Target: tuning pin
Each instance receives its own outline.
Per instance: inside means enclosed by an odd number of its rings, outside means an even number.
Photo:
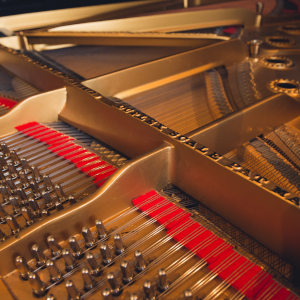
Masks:
[[[140,250],[136,250],[134,254],[135,258],[135,264],[137,271],[141,272],[142,271],[146,268],[146,264],[141,251]]]
[[[48,191],[52,191],[53,189],[53,184],[48,174],[44,174],[43,177],[43,179],[45,183],[45,185]]]
[[[81,248],[75,238],[76,237],[70,237],[68,241],[73,253],[73,256],[77,259],[81,258],[83,254],[83,252]]]
[[[8,202],[9,201],[9,197],[10,195],[6,186],[7,185],[2,185],[1,183],[0,188],[0,189],[2,196],[4,202]]]
[[[33,292],[36,296],[40,297],[46,294],[47,290],[46,291],[46,286],[41,280],[37,273],[35,273],[31,272],[30,274],[29,272],[28,278],[33,290]]]
[[[44,208],[43,210],[42,208],[41,214],[42,218],[46,218],[51,215],[50,214],[50,213],[48,209]]]
[[[41,182],[42,181],[42,177],[40,173],[38,168],[34,166],[31,166],[32,173],[34,178],[37,183]]]
[[[2,157],[4,156],[0,154],[0,170],[4,172],[7,170],[7,165],[6,165],[7,163],[4,157]]]
[[[100,250],[102,258],[102,261],[104,265],[110,264],[112,260],[112,255],[108,245],[106,244],[101,244],[100,246]]]
[[[65,197],[65,194],[60,184],[56,184],[54,188],[55,188],[55,192],[56,192],[58,198],[61,199]]]
[[[30,172],[30,168],[28,163],[26,159],[25,158],[21,158],[20,160],[25,174],[31,173]]]
[[[96,226],[99,238],[100,239],[104,239],[107,235],[107,233],[105,227],[100,219],[96,220]]]
[[[106,276],[111,289],[111,294],[114,296],[116,296],[120,294],[121,293],[120,286],[119,282],[118,282],[116,277],[115,277],[114,273],[111,272],[106,275],[108,276]]]
[[[159,290],[163,292],[164,291],[167,289],[168,289],[169,285],[167,278],[167,277],[166,273],[164,269],[160,269],[159,271],[158,269],[158,286]]]
[[[77,203],[76,199],[73,195],[69,195],[71,196],[68,196],[68,200],[71,206],[72,205]]]
[[[62,205],[61,201],[57,200],[55,203],[55,204],[57,211],[60,211],[64,209],[63,204]]]
[[[43,266],[46,262],[46,258],[40,246],[36,244],[32,246],[31,251],[31,252],[33,256],[36,260],[36,265],[39,267]]]
[[[28,200],[28,203],[30,207],[31,207],[34,212],[38,212],[39,210],[39,206],[36,200],[32,197],[31,196]]]
[[[14,235],[20,231],[20,227],[15,218],[13,215],[10,215],[6,217],[6,221],[11,230]]]
[[[83,227],[82,229],[82,233],[85,243],[86,247],[89,248],[94,246],[95,240],[89,228],[87,227]]]
[[[94,276],[99,276],[101,272],[99,266],[99,265],[96,260],[96,259],[93,254],[94,253],[89,252],[87,253],[86,254],[86,258],[89,265],[91,269],[91,272],[90,273]]]
[[[53,294],[49,294],[46,298],[46,300],[57,300]]]
[[[55,261],[51,260],[47,260],[46,263],[46,267],[50,275],[51,280],[52,282],[56,282],[60,281],[62,274],[61,276],[61,272],[56,265]]]
[[[47,241],[48,245],[51,250],[52,255],[55,256],[60,255],[61,253],[61,247],[58,243],[53,235],[49,236],[48,235]]]
[[[82,277],[84,281],[84,288],[87,290],[89,290],[93,288],[94,284],[94,278],[90,273],[89,269],[87,268],[83,268],[81,271]]]
[[[264,6],[264,3],[262,2],[257,2],[256,5],[256,14],[255,25],[256,27],[260,27],[262,19],[262,15]]]
[[[15,194],[14,193],[16,188],[15,184],[13,180],[10,176],[7,176],[6,179],[6,181],[10,189],[11,189],[11,193]]]
[[[20,202],[19,197],[15,196],[10,196],[9,199],[9,201],[13,208],[14,212],[14,213],[18,214],[16,213],[20,213],[21,210],[21,206],[22,207]]]
[[[122,275],[122,279],[125,284],[130,283],[128,282],[132,281],[133,275],[132,271],[130,267],[130,264],[126,261],[122,261],[121,265],[120,266]]]
[[[16,193],[19,198],[20,198],[22,205],[28,205],[28,201],[27,196],[25,192],[22,188],[17,188]]]
[[[3,172],[4,172],[1,168],[0,170],[0,179],[1,181],[5,181],[6,180],[4,175]],[[1,167],[1,164],[0,166]]]
[[[19,173],[23,188],[23,189],[27,189],[29,186],[28,178],[27,178],[26,174],[22,171],[19,172]]]
[[[33,224],[34,220],[34,214],[31,208],[32,207],[22,207],[21,212],[25,220],[27,226],[31,226],[29,225]]]
[[[4,242],[2,241],[6,240],[7,237],[6,236],[2,231],[0,228],[0,242]]]
[[[110,290],[106,288],[106,290],[105,288],[102,292],[102,296],[104,300],[114,300],[113,296],[111,294]]]
[[[19,256],[17,258],[16,256],[15,262],[16,268],[19,270],[21,278],[25,280],[29,279],[28,278],[28,276],[31,270],[26,261],[23,257]]]
[[[20,164],[20,160],[17,154],[13,149],[11,152],[10,150],[10,155],[11,159],[15,166],[18,166]]]
[[[12,162],[7,162],[7,166],[9,171],[12,178],[12,179],[16,179],[18,175],[18,174],[14,165]]]
[[[124,247],[120,234],[115,234],[114,236],[115,250],[116,254],[122,254],[124,251]]]
[[[146,280],[143,285],[144,297],[145,300],[154,300],[155,298],[155,290],[153,286],[149,280]]]
[[[35,195],[35,197],[39,197],[40,196],[40,192],[38,183],[34,180],[30,180],[29,184],[31,189],[32,189],[32,191]]]
[[[135,294],[131,294],[129,299],[132,300],[138,300],[138,296]]]
[[[62,252],[62,256],[65,262],[65,265],[66,269],[68,272],[74,269],[75,265],[76,264],[75,259],[71,253],[68,249],[63,249]]]
[[[10,156],[10,152],[8,146],[7,147],[6,143],[1,143],[0,146],[1,144],[1,149],[3,153],[5,158],[9,158]]]
[[[77,290],[72,280],[67,280],[65,284],[67,292],[69,296],[68,300],[79,300],[80,298],[80,294]]]
[[[184,291],[184,300],[193,300],[193,296],[191,290],[188,289]]]
[[[48,207],[52,206],[53,202],[51,197],[48,191],[43,190],[41,194],[43,199],[44,199],[46,207]]]
[[[2,205],[1,207],[0,205],[0,221],[2,222],[6,220],[7,213]]]

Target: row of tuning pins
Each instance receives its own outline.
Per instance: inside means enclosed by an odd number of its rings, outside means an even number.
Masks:
[[[32,224],[36,218],[45,217],[49,215],[52,209],[60,210],[64,208],[63,203],[68,201],[72,204],[77,202],[73,196],[66,197],[61,185],[57,184],[54,186],[48,174],[41,175],[37,167],[33,166],[30,167],[25,158],[19,158],[15,151],[10,151],[5,143],[1,143],[0,162],[0,190],[3,201],[0,207],[0,222],[6,222],[10,228],[12,233],[15,234],[19,232],[21,228],[16,219],[17,215],[22,215],[24,217],[26,225],[28,226]],[[10,204],[12,206],[13,214],[8,214],[5,207]],[[0,229],[0,242],[6,239],[5,235]],[[52,191],[55,193],[51,195]]]

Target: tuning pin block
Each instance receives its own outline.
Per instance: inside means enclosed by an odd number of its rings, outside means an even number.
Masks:
[[[39,267],[44,266],[46,262],[46,258],[40,246],[36,244],[32,246],[31,251],[31,252],[33,256],[36,260],[36,265]]]
[[[99,276],[101,273],[99,265],[96,260],[96,259],[93,254],[94,253],[89,252],[87,253],[86,254],[86,258],[89,265],[91,269],[90,273],[94,276]]]
[[[140,250],[136,250],[134,254],[135,258],[135,265],[138,272],[139,272],[143,271],[146,267],[146,263],[144,259],[141,251]]]
[[[155,290],[153,286],[149,280],[146,280],[143,285],[144,297],[145,300],[155,300],[156,296],[155,298]]]
[[[69,271],[73,270],[76,264],[75,259],[72,254],[68,249],[63,249],[62,252],[62,256],[65,262],[65,266],[67,271],[69,272]]]
[[[105,228],[105,227],[100,219],[96,220],[96,226],[98,234],[99,239],[103,239],[106,238],[107,234],[107,232]]]
[[[102,263],[105,265],[110,264],[112,260],[112,255],[108,245],[106,244],[101,244],[100,246],[100,250],[102,258]]]
[[[61,276],[62,276],[61,272],[57,266],[55,262],[56,261],[51,260],[47,260],[46,263],[46,267],[50,275],[51,281],[54,282],[59,282],[61,280]]]
[[[80,294],[77,290],[72,280],[67,280],[65,284],[66,288],[69,298],[69,300],[79,300],[80,298]]]
[[[86,247],[89,248],[93,247],[95,242],[95,240],[89,228],[87,227],[83,227],[82,230],[82,235],[84,239]]]
[[[56,256],[61,254],[61,247],[58,243],[53,235],[49,236],[48,235],[47,242],[53,256]]]
[[[33,293],[38,297],[40,297],[46,294],[47,293],[46,286],[41,280],[38,275],[39,274],[35,273],[31,272],[30,274],[29,272],[28,278],[33,290]]]
[[[30,272],[31,272],[31,270],[26,261],[23,257],[19,256],[15,258],[15,264],[20,273],[20,277],[25,280],[27,280]]]
[[[108,276],[106,276],[111,289],[110,291],[113,296],[118,296],[121,292],[120,285],[117,279],[114,274],[114,273],[111,272],[106,275]]]
[[[130,264],[126,261],[122,261],[121,265],[120,265],[122,276],[122,281],[126,284],[132,281],[133,277],[133,275],[132,271],[130,267]]]
[[[76,239],[74,238],[76,237],[70,237],[68,241],[73,253],[73,256],[77,259],[81,258],[83,256],[83,252]]]

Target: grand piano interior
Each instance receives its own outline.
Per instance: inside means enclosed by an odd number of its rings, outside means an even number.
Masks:
[[[56,19],[45,18],[56,14],[51,11],[0,18],[3,36],[0,40],[0,221],[0,299],[147,299],[281,299],[292,300],[300,298],[300,214],[299,210],[300,184],[300,72],[300,25],[297,1],[266,1],[265,5],[248,1],[216,1],[212,3],[196,1],[139,1],[106,5],[83,9],[58,10]]]

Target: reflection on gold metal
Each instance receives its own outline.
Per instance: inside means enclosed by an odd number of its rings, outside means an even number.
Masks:
[[[295,40],[287,36],[267,36],[265,39],[266,43],[274,47],[277,47],[284,48],[293,46],[296,42]]]
[[[272,56],[265,56],[261,58],[260,59],[260,63],[269,68],[278,69],[284,69],[292,67],[294,65],[293,61],[289,58],[284,56],[279,56],[276,55]]]
[[[292,80],[286,79],[277,79],[273,81],[268,83],[268,88],[272,90],[273,92],[278,93],[285,93],[289,95],[300,95],[300,85],[299,81]]]

